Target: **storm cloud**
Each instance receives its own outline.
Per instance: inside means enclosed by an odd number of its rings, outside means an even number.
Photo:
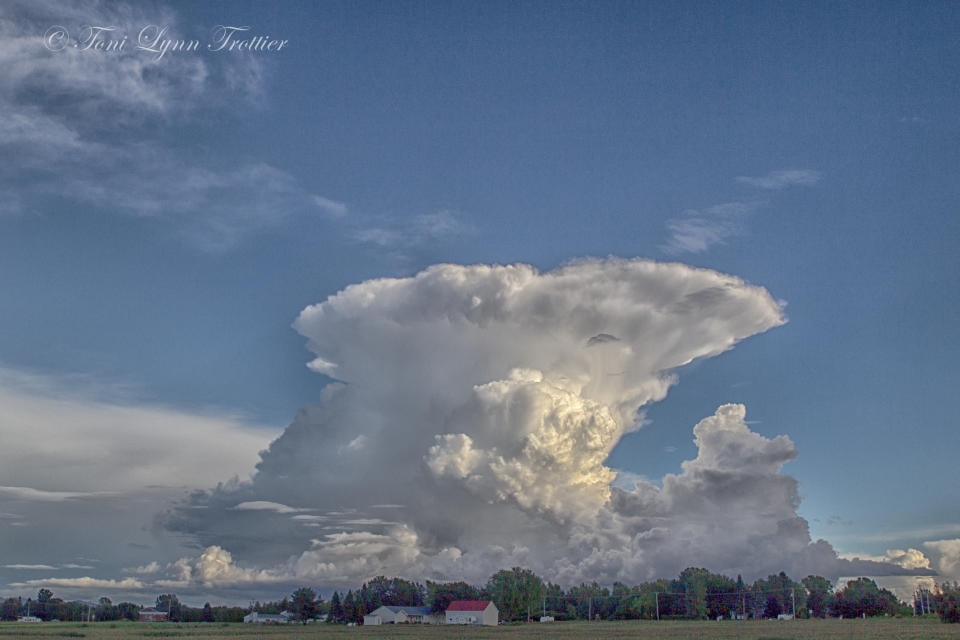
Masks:
[[[163,516],[165,527],[191,536],[206,552],[179,564],[177,580],[211,585],[308,580],[329,584],[352,584],[380,573],[418,578],[483,580],[500,567],[522,565],[564,585],[586,580],[633,582],[675,574],[690,564],[750,577],[784,569],[798,577],[812,572],[835,577],[860,568],[840,558],[826,541],[811,541],[806,521],[796,513],[800,500],[796,481],[780,468],[798,454],[788,436],[767,438],[748,429],[743,405],[723,405],[693,428],[698,455],[659,485],[639,481],[630,491],[613,485],[617,473],[604,463],[623,435],[642,427],[644,407],[665,397],[680,366],[723,353],[742,340],[786,322],[781,307],[766,290],[725,274],[675,263],[612,259],[580,261],[547,273],[526,265],[435,265],[412,277],[373,280],[351,286],[302,312],[294,324],[315,356],[309,367],[335,380],[325,387],[321,404],[306,407],[262,455],[252,479],[198,493]],[[887,563],[868,562],[871,575],[903,570]]]

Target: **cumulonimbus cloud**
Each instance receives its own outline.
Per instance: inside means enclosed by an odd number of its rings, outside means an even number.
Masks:
[[[423,578],[481,580],[502,566],[525,565],[558,582],[637,580],[674,574],[690,564],[751,576],[782,570],[835,576],[854,571],[854,562],[839,559],[829,543],[810,540],[806,521],[797,514],[797,482],[780,468],[797,453],[787,436],[768,438],[749,430],[743,405],[725,405],[693,428],[699,455],[657,486],[641,480],[628,490],[612,485],[616,475],[604,462],[623,435],[640,428],[644,407],[665,397],[680,366],[730,350],[739,341],[785,323],[781,307],[765,289],[714,271],[650,260],[585,260],[545,273],[527,265],[436,265],[412,277],[373,280],[354,285],[303,311],[295,324],[316,356],[310,367],[337,380],[325,387],[321,404],[306,407],[262,456],[252,481],[197,494],[164,517],[167,528],[190,534],[218,559],[218,572],[199,570],[201,560],[182,561],[205,581],[306,581],[351,584],[381,572]],[[282,503],[290,511],[236,509],[236,504]],[[902,570],[887,563],[872,562],[872,574]]]

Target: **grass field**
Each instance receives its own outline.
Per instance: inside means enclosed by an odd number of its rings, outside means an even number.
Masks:
[[[243,640],[288,640],[364,638],[509,639],[539,638],[559,640],[620,639],[679,640],[683,639],[722,640],[742,639],[751,640],[920,640],[945,638],[960,639],[960,625],[947,625],[933,619],[896,618],[880,618],[864,620],[833,620],[689,622],[671,621],[575,622],[540,624],[507,625],[494,628],[406,625],[349,628],[340,626],[310,625],[267,626],[234,624],[118,623],[0,623],[0,638],[32,638],[56,640],[62,638],[88,638],[92,640],[148,639],[213,640],[236,638]]]

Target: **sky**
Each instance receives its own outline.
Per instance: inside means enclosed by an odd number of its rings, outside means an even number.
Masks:
[[[751,579],[784,570],[794,577],[875,575],[908,594],[915,580],[960,580],[960,505],[952,478],[960,445],[950,405],[958,385],[960,192],[960,7],[955,3],[682,3],[190,2],[12,2],[0,5],[0,596],[31,595],[44,586],[62,597],[147,602],[173,590],[188,604],[276,599],[298,587],[351,588],[378,574],[480,583],[501,567],[524,566],[565,587],[585,581],[638,583],[698,566]]]

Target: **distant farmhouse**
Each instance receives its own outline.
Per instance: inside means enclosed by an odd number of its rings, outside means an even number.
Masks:
[[[433,613],[430,607],[424,606],[381,606],[363,617],[363,625],[379,625],[408,623],[435,624],[484,625],[496,626],[498,622],[498,611],[495,605],[490,601],[476,601],[461,600],[451,602],[444,614]]]
[[[138,620],[142,622],[155,622],[168,620],[168,611],[160,611],[153,607],[149,607],[140,610],[138,616]]]
[[[435,614],[431,612],[431,608],[426,606],[382,606],[364,616],[363,625],[374,625],[408,623],[437,624],[444,624],[444,618],[442,614]]]
[[[483,625],[498,626],[498,610],[492,601],[457,600],[450,603],[445,614],[445,624]]]
[[[275,624],[287,624],[293,616],[292,612],[286,611],[279,614],[265,614],[254,611],[242,618],[244,623]]]

